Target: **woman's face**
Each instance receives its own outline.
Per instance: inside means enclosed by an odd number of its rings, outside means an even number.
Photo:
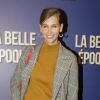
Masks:
[[[48,45],[53,45],[57,43],[58,41],[58,37],[60,32],[62,32],[63,26],[63,24],[60,24],[59,21],[58,17],[55,15],[53,16],[52,16],[44,21],[42,24],[41,26],[40,24],[40,33],[41,31],[44,38]]]

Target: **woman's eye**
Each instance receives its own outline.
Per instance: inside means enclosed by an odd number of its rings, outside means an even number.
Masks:
[[[55,28],[58,26],[54,25],[51,27]]]
[[[47,26],[43,26],[43,28],[47,28]]]

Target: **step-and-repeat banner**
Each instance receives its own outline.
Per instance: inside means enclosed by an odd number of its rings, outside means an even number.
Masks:
[[[68,16],[68,25],[67,38],[63,39],[66,44],[79,55],[81,60],[79,60],[79,66],[82,70],[79,70],[80,96],[80,100],[100,100],[100,92],[99,94],[100,88],[100,79],[99,81],[100,73],[100,22],[100,1],[98,0],[0,0],[0,100],[11,100],[10,95],[11,97],[10,88],[10,82],[11,76],[12,76],[19,59],[23,51],[27,45],[34,45],[40,43],[43,37],[42,36],[39,30],[39,19],[42,9],[48,7],[56,7],[60,8],[64,10]]]

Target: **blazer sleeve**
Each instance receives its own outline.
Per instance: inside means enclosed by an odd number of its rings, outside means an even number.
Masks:
[[[70,66],[69,76],[68,89],[68,96],[67,100],[78,100],[78,67],[77,58],[74,56],[73,55],[72,61],[71,68]]]
[[[12,77],[11,78],[10,82],[11,96],[11,100],[20,100],[20,96],[19,85],[21,77],[21,73],[23,69],[25,66],[25,60],[27,57],[28,53],[30,49],[29,48],[31,47],[26,47],[26,48],[22,54],[19,60],[19,62],[16,67]]]

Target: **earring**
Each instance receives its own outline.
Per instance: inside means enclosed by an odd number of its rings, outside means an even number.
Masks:
[[[63,36],[63,34],[59,34],[59,37],[62,38]]]

